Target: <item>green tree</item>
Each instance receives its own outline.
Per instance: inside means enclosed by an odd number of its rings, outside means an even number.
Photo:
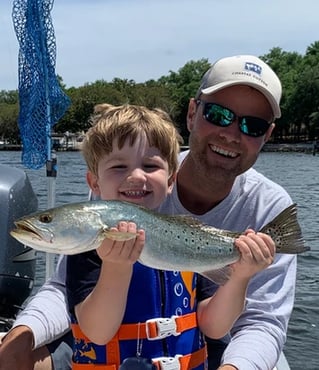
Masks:
[[[170,93],[167,87],[154,80],[149,80],[144,83],[140,83],[135,85],[134,90],[132,90],[132,94],[130,98],[130,103],[138,105],[143,105],[149,108],[160,108],[172,115],[173,113],[172,99],[171,98]]]
[[[86,131],[90,125],[89,118],[93,111],[94,106],[99,103],[108,103],[117,105],[126,103],[144,105],[150,108],[159,107],[168,112],[179,127],[186,144],[188,139],[186,120],[189,98],[195,95],[203,75],[210,66],[208,59],[201,59],[197,61],[192,60],[188,62],[176,72],[172,71],[156,80],[150,80],[143,83],[135,83],[135,80],[115,78],[110,82],[99,80],[77,88],[73,87],[66,89],[61,76],[57,76],[61,87],[71,99],[72,104],[66,113],[54,127],[55,131],[61,133]],[[278,141],[283,141],[290,137],[295,140],[315,139],[319,133],[319,41],[315,41],[307,48],[304,56],[296,52],[287,52],[278,47],[271,48],[270,52],[260,57],[269,64],[278,75],[282,83],[283,93],[281,104],[282,117],[276,121],[276,126],[273,137]],[[19,104],[18,90],[8,91],[1,90],[0,95],[0,137],[19,140],[18,118]]]
[[[313,67],[318,65],[319,55],[319,41],[317,41],[313,43],[306,49],[305,57],[304,57],[306,65],[313,66]]]
[[[18,102],[18,92],[17,90],[13,90],[7,91],[4,90],[0,91],[0,103],[13,104],[19,103]]]
[[[20,143],[20,136],[18,124],[18,103],[14,103],[8,104],[4,103],[0,103],[0,138],[8,139],[12,143]]]
[[[181,129],[181,133],[186,143],[188,140],[188,132],[186,124],[186,118],[188,107],[190,97],[194,97],[198,88],[203,75],[210,66],[208,59],[204,58],[197,61],[189,61],[181,68],[176,72],[170,71],[168,76],[162,76],[159,80],[159,82],[168,88],[169,93],[174,105],[172,112],[173,112],[172,117]]]
[[[303,57],[299,54],[295,52],[287,52],[276,46],[275,48],[271,49],[269,53],[261,57],[267,64],[269,64],[281,80],[283,92],[282,91],[281,108],[282,115],[281,118],[276,120],[276,127],[273,136],[275,140],[282,141],[290,133],[292,122],[296,123],[294,113],[292,109],[293,101],[294,100],[293,96],[296,84],[299,78],[300,71],[303,61]]]
[[[68,111],[55,127],[55,132],[66,132],[64,131],[76,132],[85,131],[90,127],[89,118],[93,111],[94,106],[99,103],[107,102],[113,104],[122,104],[123,99],[120,93],[114,88],[112,84],[102,80],[95,81],[96,82],[82,86],[78,88],[71,88],[66,91],[72,102],[71,106]]]
[[[301,133],[306,135],[305,139],[313,139],[316,130],[317,120],[317,115],[319,104],[319,64],[314,66],[308,65],[305,58],[304,69],[300,74],[293,93],[291,101],[292,101],[292,110],[294,114],[294,118],[293,122],[297,125],[297,139],[300,139]]]

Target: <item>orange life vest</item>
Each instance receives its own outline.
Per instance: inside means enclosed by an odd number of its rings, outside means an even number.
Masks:
[[[98,345],[91,342],[82,332],[74,319],[72,323],[72,330],[74,338],[73,369],[78,370],[117,370],[122,362],[127,358],[136,356],[139,348],[141,357],[150,359],[158,370],[172,369],[187,370],[191,369],[202,370],[206,369],[206,347],[204,339],[198,328],[196,314],[197,305],[196,298],[196,287],[197,275],[190,272],[172,272],[155,270],[136,263],[134,269],[128,294],[127,305],[122,324],[114,338],[105,345]]]

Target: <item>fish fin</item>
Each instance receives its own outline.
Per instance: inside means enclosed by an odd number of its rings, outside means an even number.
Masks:
[[[239,232],[219,229],[205,223],[204,223],[190,215],[165,215],[163,214],[160,216],[169,217],[170,222],[174,223],[174,222],[178,224],[181,223],[189,227],[202,230],[215,236],[217,234],[220,236],[225,236],[227,239],[232,238],[236,238],[238,237],[243,233]]]
[[[232,272],[232,268],[229,266],[225,266],[225,267],[215,270],[211,270],[203,272],[200,272],[200,275],[204,276],[218,285],[223,285],[228,281],[230,277]]]
[[[192,216],[188,215],[181,215],[181,217],[185,223],[186,223],[190,226],[205,226],[206,224],[197,219]]]
[[[206,225],[197,219],[190,215],[163,215],[169,218],[172,222],[181,223],[185,224],[190,227],[201,227],[206,226]]]
[[[185,223],[187,226],[198,229],[198,228],[206,232],[210,233],[214,235],[217,234],[221,236],[225,236],[228,238],[236,238],[240,236],[241,234],[240,232],[227,230],[219,229],[207,224],[200,221],[192,216],[188,215],[176,215],[174,216],[170,216],[171,219],[180,222]]]
[[[297,218],[297,209],[296,204],[293,204],[287,208],[283,211],[273,220],[259,231],[270,235],[275,243],[276,247],[276,253],[295,254],[302,253],[311,249],[309,247],[305,246],[304,241],[302,236],[302,232]]]
[[[104,231],[103,232],[103,236],[114,241],[127,241],[135,238],[139,235],[136,233],[123,232],[106,230]]]

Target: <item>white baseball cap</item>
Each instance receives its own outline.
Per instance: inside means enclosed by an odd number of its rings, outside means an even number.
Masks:
[[[205,74],[202,79],[200,87],[195,96],[197,100],[201,94],[208,95],[228,87],[236,85],[248,85],[260,91],[268,100],[273,111],[274,118],[278,118],[281,116],[280,103],[282,92],[282,88],[281,83],[278,77],[272,69],[267,64],[257,57],[250,55],[240,55],[223,58],[215,62]]]

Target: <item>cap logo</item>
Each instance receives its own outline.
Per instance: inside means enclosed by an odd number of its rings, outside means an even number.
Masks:
[[[262,67],[256,64],[248,62],[246,62],[245,65],[245,70],[257,73],[257,74],[261,75],[262,69]]]

